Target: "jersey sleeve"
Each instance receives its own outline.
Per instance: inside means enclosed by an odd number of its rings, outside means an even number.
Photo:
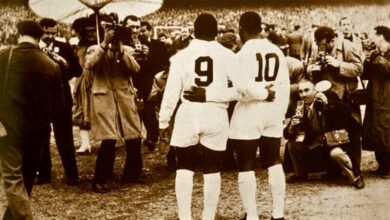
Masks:
[[[183,69],[180,61],[176,59],[172,59],[167,81],[167,83],[163,97],[161,106],[159,114],[159,129],[163,129],[169,126],[169,122],[171,118],[179,100],[183,85],[181,78],[181,72]]]

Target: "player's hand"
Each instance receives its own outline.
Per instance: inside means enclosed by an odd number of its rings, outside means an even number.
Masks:
[[[167,128],[159,129],[159,141],[162,142],[169,142],[169,125]]]
[[[199,87],[191,86],[190,90],[185,90],[184,93],[183,97],[188,100],[192,102],[205,102],[206,100],[206,90],[203,88]]]
[[[270,84],[270,85],[265,86],[265,88],[268,92],[268,95],[266,99],[264,100],[270,102],[274,101],[275,97],[275,91],[272,89],[273,85],[274,84]]]
[[[325,57],[326,64],[336,68],[339,68],[340,66],[340,61],[333,57],[333,56],[328,55],[326,56]]]

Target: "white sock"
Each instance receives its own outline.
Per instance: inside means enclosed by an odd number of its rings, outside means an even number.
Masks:
[[[88,130],[80,129],[80,137],[81,143],[80,145],[81,147],[85,146],[89,146],[90,145],[89,132]]]
[[[286,184],[285,181],[285,176],[281,164],[277,164],[279,165],[275,165],[268,168],[268,173],[269,183],[271,188],[271,192],[273,201],[273,207],[272,214],[273,218],[282,218],[284,215],[285,193]]]
[[[191,202],[192,198],[193,178],[194,172],[189,170],[180,169],[176,171],[175,188],[176,196],[177,200],[178,210],[179,219],[182,220],[190,220],[192,215],[191,214]]]
[[[221,178],[220,173],[212,173],[210,174],[204,174],[204,204],[202,216],[202,220],[214,220],[218,202],[220,193],[221,185]]]
[[[249,220],[259,220],[258,216],[256,202],[256,191],[257,187],[255,174],[254,171],[248,171],[246,172],[239,172],[238,179],[239,190],[243,204],[246,210],[247,218]]]

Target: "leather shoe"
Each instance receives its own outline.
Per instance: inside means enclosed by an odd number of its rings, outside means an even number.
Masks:
[[[284,217],[278,218],[271,217],[271,220],[284,220]]]
[[[103,183],[93,183],[92,186],[93,191],[97,193],[105,193],[109,192],[109,188],[107,184]]]
[[[365,183],[362,176],[358,176],[356,180],[354,182],[354,187],[357,189],[363,189],[365,187]]]
[[[299,176],[295,174],[291,176],[285,181],[288,183],[302,182],[306,182],[308,181],[308,177],[307,175]]]
[[[384,173],[380,176],[384,179],[390,179],[390,171]]]

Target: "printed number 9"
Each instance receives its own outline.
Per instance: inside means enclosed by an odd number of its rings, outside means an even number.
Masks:
[[[213,81],[213,60],[209,57],[199,57],[195,62],[195,73],[201,77],[195,78],[195,84],[198,86],[202,86],[204,87],[210,85]],[[206,65],[206,69],[202,69],[202,64],[205,63]]]

